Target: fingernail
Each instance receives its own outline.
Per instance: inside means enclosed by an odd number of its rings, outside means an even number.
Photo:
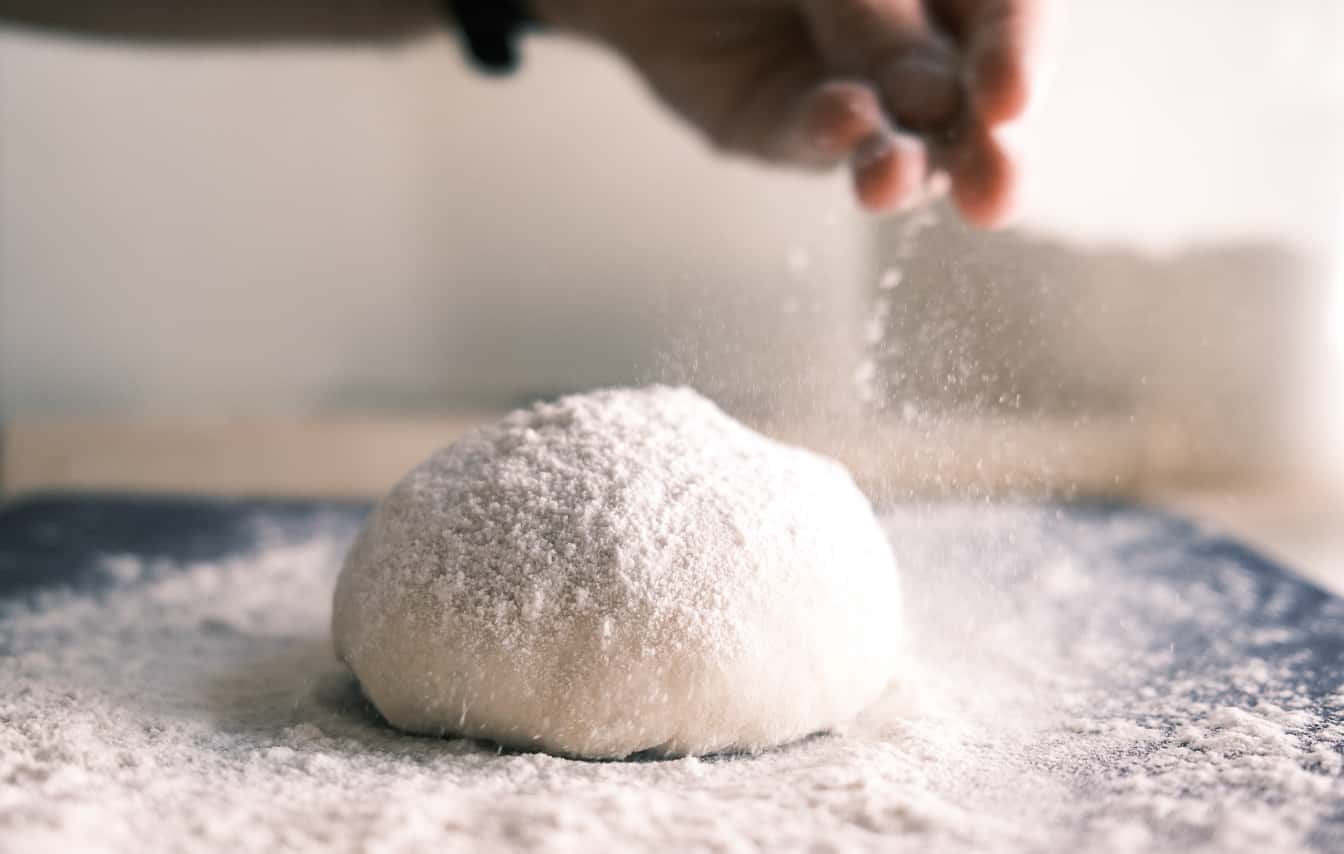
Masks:
[[[886,156],[894,149],[896,142],[896,137],[890,133],[874,134],[862,142],[854,149],[853,159],[855,168],[861,171],[865,171]]]
[[[886,131],[874,135],[866,139],[856,147],[852,156],[852,165],[857,172],[864,172],[884,164],[888,159],[895,157],[908,165],[919,163],[915,171],[924,172],[927,155],[923,145],[919,140],[902,134]]]

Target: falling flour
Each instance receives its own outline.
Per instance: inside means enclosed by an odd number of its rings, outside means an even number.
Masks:
[[[882,517],[903,573],[909,640],[907,668],[878,705],[850,727],[759,754],[640,762],[587,762],[499,749],[479,741],[402,735],[376,716],[329,648],[329,592],[359,521],[350,513],[321,509],[285,527],[261,512],[237,552],[210,562],[178,562],[128,553],[101,557],[101,586],[0,602],[0,851],[324,851],[671,850],[1230,852],[1341,850],[1344,608],[1338,600],[1255,563],[1232,544],[1156,514],[1136,510],[1094,511],[981,504],[891,509]]]
[[[350,664],[369,698],[388,720],[411,733],[473,735],[507,745],[593,758],[621,758],[637,753],[669,756],[767,748],[848,722],[880,695],[897,670],[902,614],[897,572],[886,537],[866,500],[841,464],[755,433],[688,388],[654,387],[600,391],[538,404],[464,437],[417,467],[382,501],[350,553],[335,593],[333,629],[338,655]]]

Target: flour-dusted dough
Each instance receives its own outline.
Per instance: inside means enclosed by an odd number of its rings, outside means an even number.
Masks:
[[[580,394],[520,411],[441,450],[409,474],[378,507],[348,555],[335,592],[333,629],[337,654],[352,667],[369,699],[394,726],[417,733],[458,734],[580,757],[624,757],[637,752],[672,755],[764,748],[848,721],[876,698],[894,674],[901,632],[900,589],[891,551],[867,501],[838,462],[757,435],[690,389],[655,387]]]

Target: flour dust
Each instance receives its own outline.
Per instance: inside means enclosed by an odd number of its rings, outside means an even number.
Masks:
[[[101,590],[53,592],[0,606],[0,851],[347,850],[394,851],[769,849],[920,851],[1339,850],[1344,732],[1344,609],[1337,600],[1252,565],[1237,549],[1172,521],[1135,511],[1090,512],[979,505],[892,511],[884,520],[905,575],[912,643],[907,666],[882,701],[852,726],[761,754],[654,762],[586,762],[502,751],[484,742],[404,736],[377,718],[329,651],[328,596],[354,524],[348,518],[319,521],[303,531],[275,532],[259,521],[256,548],[216,562],[180,564],[134,555],[105,555]]]

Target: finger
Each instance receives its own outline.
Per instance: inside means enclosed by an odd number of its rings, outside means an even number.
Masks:
[[[1040,36],[1045,24],[1046,0],[930,0],[937,17],[956,38],[966,54],[974,106],[981,119],[991,124],[1006,122],[1022,114],[1030,102],[1039,51]]]
[[[856,196],[864,207],[875,212],[895,210],[909,206],[921,197],[928,172],[928,155],[924,142],[905,134],[883,133],[865,140],[856,150],[851,166]]]
[[[921,0],[804,0],[803,8],[819,52],[833,68],[872,80],[881,93],[884,107],[903,128],[921,131],[941,127],[954,121],[964,101],[959,59],[955,51],[930,23]]]
[[[1019,179],[1017,158],[1001,140],[982,126],[970,128],[967,137],[955,151],[947,155],[946,167],[951,179],[953,198],[964,219],[973,224],[985,227],[1001,226],[1009,220],[1015,211],[1018,197]]]
[[[875,91],[866,84],[850,81],[832,81],[818,86],[805,96],[793,125],[784,135],[782,158],[805,165],[829,166],[848,158],[861,142],[885,130],[887,126]]]
[[[765,64],[751,70],[744,82],[735,87],[708,90],[716,96],[708,99],[708,106],[688,113],[694,121],[707,131],[712,142],[721,150],[749,154],[770,160],[798,163],[804,165],[819,162],[814,152],[808,150],[815,140],[808,135],[815,108],[811,101],[826,80],[820,64],[790,63],[782,66]]]

